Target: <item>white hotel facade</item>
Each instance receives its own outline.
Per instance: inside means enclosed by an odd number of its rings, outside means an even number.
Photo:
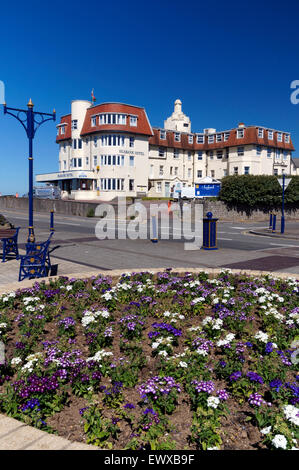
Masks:
[[[191,121],[182,111],[182,104],[180,100],[175,101],[173,114],[164,123],[164,128],[152,128],[144,108],[120,103],[105,103],[96,105],[84,100],[74,100],[71,105],[71,113],[62,117],[57,127],[57,142],[59,146],[59,172],[36,175],[36,181],[40,183],[53,183],[61,188],[63,198],[82,200],[110,200],[118,196],[133,196],[168,197],[174,184],[180,182],[185,186],[190,186],[207,176],[218,179],[228,175],[241,174],[268,175],[299,174],[298,164],[292,158],[293,146],[289,132],[280,131],[260,126],[250,126],[240,123],[237,128],[221,131],[209,128],[197,133],[191,132]]]

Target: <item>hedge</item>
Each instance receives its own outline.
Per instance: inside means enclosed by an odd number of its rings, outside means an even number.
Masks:
[[[276,176],[258,175],[236,175],[223,178],[219,198],[229,206],[237,208],[243,207],[250,209],[262,209],[267,210],[281,208],[282,198],[282,189]],[[294,210],[299,208],[299,176],[293,176],[285,192],[285,208]]]

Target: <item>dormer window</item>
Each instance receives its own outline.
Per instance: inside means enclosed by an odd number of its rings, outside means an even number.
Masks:
[[[231,133],[228,132],[224,133],[224,141],[227,141],[229,139],[230,135],[230,134]]]
[[[130,116],[130,126],[135,126],[136,128],[137,124],[137,116]]]
[[[243,138],[244,138],[244,129],[237,129],[237,137],[238,139]]]
[[[177,133],[174,134],[174,138],[175,142],[180,142],[181,138],[180,140],[180,133],[175,132]]]
[[[282,142],[282,134],[283,133],[279,132],[277,134],[277,140],[278,142]]]
[[[65,126],[61,126],[61,134],[64,135],[65,133]]]
[[[258,136],[259,138],[263,138],[264,136],[264,129],[260,128],[258,130]]]
[[[216,142],[221,142],[222,140],[222,134],[217,134],[216,137]]]
[[[165,140],[166,138],[166,131],[162,130],[160,130],[160,138],[161,140]]]
[[[288,135],[285,135],[285,143],[290,143],[290,135],[286,134]]]
[[[196,140],[198,144],[204,144],[204,135],[197,135],[197,139]]]
[[[189,144],[193,144],[193,135],[189,135],[188,138],[188,142]]]
[[[209,135],[208,138],[208,143],[211,144],[209,143],[214,143],[214,135]]]
[[[97,118],[98,117],[94,116],[91,118],[91,126],[94,127],[96,126],[96,122]]]
[[[273,131],[269,130],[268,131],[268,138],[269,140],[273,140]]]

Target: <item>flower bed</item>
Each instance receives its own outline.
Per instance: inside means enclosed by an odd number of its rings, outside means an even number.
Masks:
[[[298,367],[296,357],[299,317],[299,282],[291,278],[284,280],[268,276],[259,278],[231,274],[227,269],[211,280],[206,272],[180,274],[169,271],[154,274],[149,272],[125,274],[116,279],[102,276],[79,280],[62,277],[54,281],[37,283],[31,288],[4,295],[0,298],[0,336],[5,345],[5,363],[0,365],[0,412],[49,432],[54,432],[68,439],[85,442],[107,449],[161,450],[176,449],[294,449],[298,444],[299,409]]]

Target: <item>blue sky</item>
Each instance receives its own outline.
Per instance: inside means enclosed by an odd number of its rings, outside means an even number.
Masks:
[[[5,84],[7,106],[24,107],[31,96],[36,110],[47,112],[57,111],[57,118],[69,112],[72,99],[89,99],[93,87],[98,102],[117,101],[145,107],[152,126],[161,126],[173,110],[173,103],[176,98],[182,99],[184,112],[191,118],[193,131],[198,132],[207,126],[222,130],[231,128],[241,122],[266,126],[291,132],[296,151],[294,156],[299,156],[299,105],[292,105],[290,83],[299,79],[299,0],[272,1],[200,1],[118,1],[109,2],[89,1],[17,1],[2,3],[0,36],[1,42],[1,67],[0,78]],[[0,118],[1,141],[0,192],[4,194],[26,193],[28,186],[28,159],[27,140],[22,126],[12,117],[4,116],[1,109]],[[38,130],[34,143],[34,173],[58,171],[58,148],[55,142],[56,128],[54,122],[47,122]]]

